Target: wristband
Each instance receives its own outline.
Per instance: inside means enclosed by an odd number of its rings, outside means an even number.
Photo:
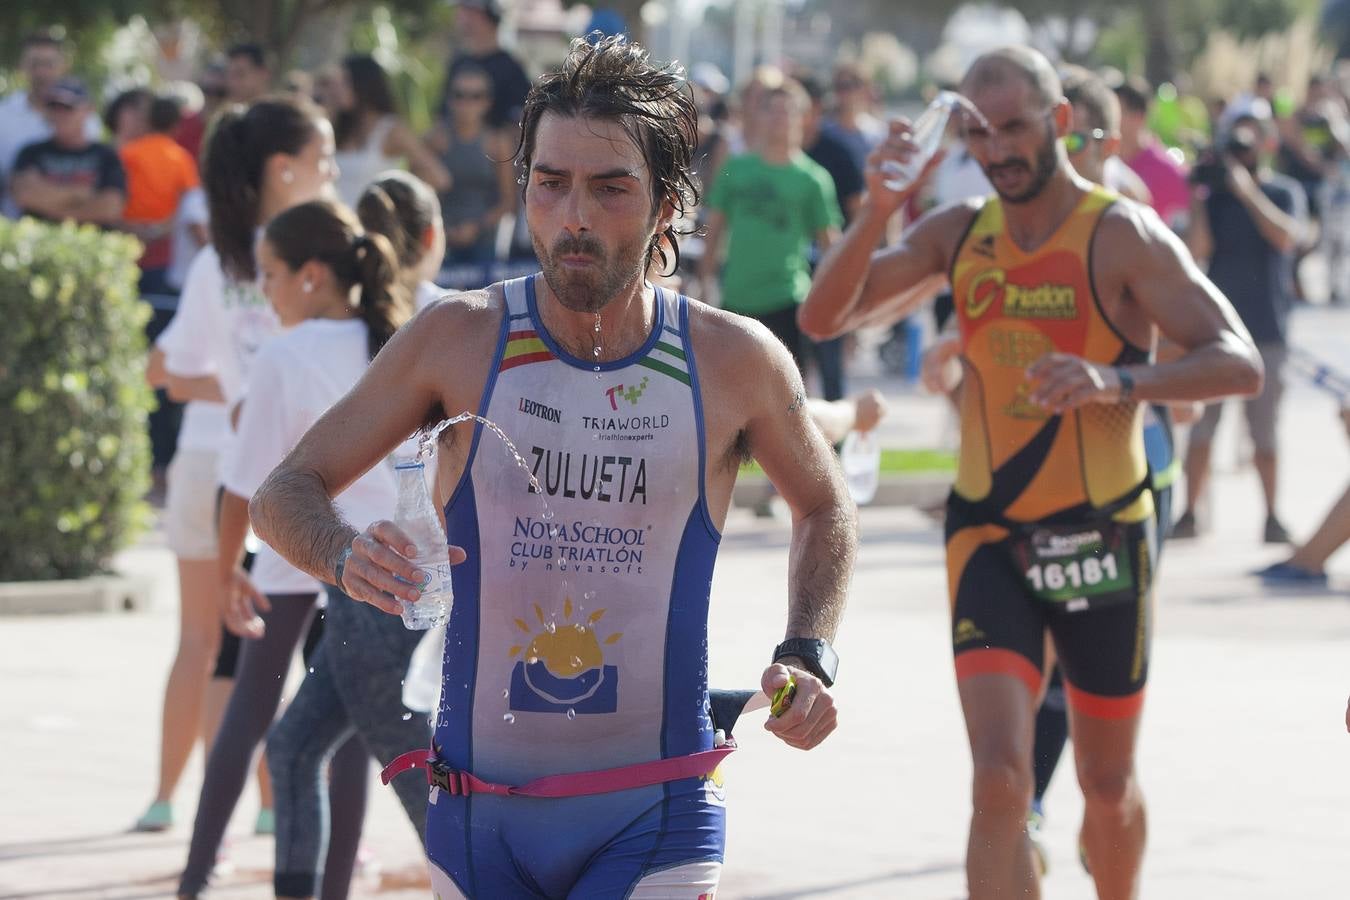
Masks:
[[[1132,375],[1123,368],[1118,367],[1115,369],[1119,382],[1119,393],[1117,402],[1122,403],[1127,403],[1132,400],[1135,387],[1135,381]]]
[[[349,546],[344,548],[335,567],[334,578],[334,585],[340,589],[343,589],[343,578],[346,565],[353,552],[353,548]]]

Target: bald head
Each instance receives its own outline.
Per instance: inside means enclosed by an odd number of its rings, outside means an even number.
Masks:
[[[985,53],[974,61],[964,77],[961,86],[961,92],[968,97],[985,89],[1004,86],[1014,79],[1019,79],[1029,85],[1040,105],[1047,107],[1057,104],[1063,97],[1061,82],[1054,68],[1046,57],[1036,50],[1023,46],[1009,46]]]

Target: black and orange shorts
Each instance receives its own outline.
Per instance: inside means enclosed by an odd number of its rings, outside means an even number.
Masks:
[[[947,569],[952,612],[952,639],[958,680],[981,674],[1002,673],[1021,679],[1033,698],[1039,696],[1045,673],[1045,635],[1049,633],[1064,676],[1069,704],[1077,711],[1100,718],[1128,718],[1140,712],[1148,670],[1153,621],[1151,585],[1157,556],[1156,524],[1152,518],[1130,523],[1088,519],[1029,524],[989,521],[972,505],[954,494],[948,502],[946,524]]]

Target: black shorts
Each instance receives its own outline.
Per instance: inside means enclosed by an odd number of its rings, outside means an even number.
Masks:
[[[1157,553],[1156,526],[1152,517],[1137,523],[1091,522],[1045,527],[989,523],[953,494],[948,503],[946,523],[947,568],[952,611],[952,640],[958,679],[989,673],[1009,674],[1024,682],[1033,698],[1039,695],[1045,670],[1044,634],[1049,631],[1064,675],[1069,704],[1078,711],[1101,718],[1125,718],[1137,715],[1142,706],[1152,633],[1152,581]],[[1073,557],[1067,548],[1083,548]],[[1054,562],[1056,552],[1067,562]]]

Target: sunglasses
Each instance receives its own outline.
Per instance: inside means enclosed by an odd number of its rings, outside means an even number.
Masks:
[[[1095,128],[1088,131],[1074,131],[1066,134],[1063,140],[1068,153],[1072,155],[1082,152],[1090,140],[1099,142],[1105,139],[1106,135],[1103,129]]]
[[[457,90],[450,93],[453,100],[485,100],[488,96],[486,91],[461,91]]]

